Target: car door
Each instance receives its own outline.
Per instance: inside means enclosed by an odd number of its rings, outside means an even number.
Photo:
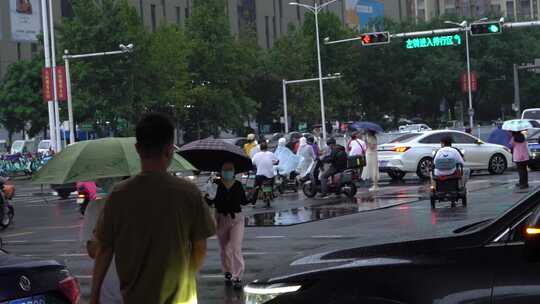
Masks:
[[[483,169],[487,169],[489,158],[492,156],[487,154],[485,150],[476,138],[467,134],[459,132],[452,132],[453,144],[456,148],[460,149],[464,155],[465,166],[469,168],[478,170]]]
[[[540,258],[533,262],[527,258],[524,251],[525,250],[523,229],[532,211],[522,217],[502,234],[498,238],[500,239],[487,246],[492,248],[491,254],[500,258],[500,263],[495,266],[493,285],[493,295],[492,304],[510,303],[515,304],[536,303],[540,303]]]

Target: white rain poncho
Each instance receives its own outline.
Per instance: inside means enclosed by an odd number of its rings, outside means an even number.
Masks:
[[[278,146],[275,152],[275,156],[280,161],[276,168],[280,175],[288,175],[292,172],[296,170],[300,160],[298,156],[293,153],[290,149],[286,147],[286,138],[280,138],[278,142]]]
[[[300,161],[298,166],[297,169],[298,174],[299,172],[300,177],[304,177],[305,176],[309,173],[311,165],[313,164],[315,157],[314,151],[312,146],[307,144],[307,141],[305,137],[301,137],[303,138],[300,138],[300,145],[298,149],[297,155],[300,157]]]

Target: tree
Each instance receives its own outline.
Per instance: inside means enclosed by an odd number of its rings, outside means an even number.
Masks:
[[[27,61],[19,61],[10,65],[6,74],[0,84],[0,123],[8,130],[9,142],[11,142],[13,133],[21,131],[26,132],[31,138],[45,130],[48,123],[48,109],[46,104],[42,100],[41,77],[42,64],[40,58],[34,56],[34,59]]]
[[[190,51],[188,57],[189,69],[192,85],[186,94],[189,99],[189,110],[183,126],[187,131],[187,140],[204,137],[211,135],[218,135],[219,131],[240,128],[247,119],[255,110],[255,102],[246,95],[245,91],[250,78],[251,60],[244,61],[251,53],[242,53],[242,44],[234,40],[229,31],[229,22],[224,10],[224,2],[220,0],[199,0],[194,2],[192,14],[187,23],[186,30],[186,35],[190,42]]]

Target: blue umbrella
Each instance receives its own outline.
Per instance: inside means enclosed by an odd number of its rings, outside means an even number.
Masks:
[[[376,132],[384,132],[383,128],[379,125],[375,123],[371,122],[354,122],[350,127],[357,130],[362,129],[368,130]]]

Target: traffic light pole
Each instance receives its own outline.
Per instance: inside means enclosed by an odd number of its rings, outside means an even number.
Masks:
[[[469,31],[465,26],[466,45],[466,49],[467,71],[467,78],[468,94],[469,108],[468,112],[469,116],[469,125],[471,129],[471,131],[474,125],[474,110],[472,104],[472,87],[470,60],[469,38]]]

